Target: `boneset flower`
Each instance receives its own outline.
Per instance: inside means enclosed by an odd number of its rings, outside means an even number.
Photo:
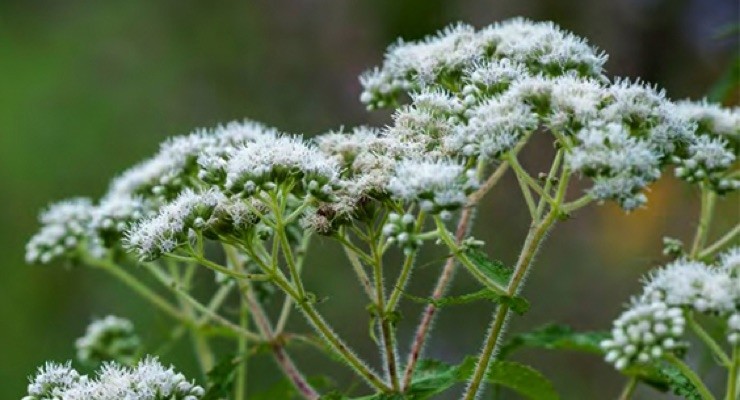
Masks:
[[[130,228],[126,233],[125,243],[127,247],[137,252],[139,257],[144,260],[152,260],[166,253],[170,253],[180,246],[188,242],[190,229],[202,231],[215,225],[214,211],[218,205],[226,202],[226,196],[217,190],[212,189],[201,193],[190,190],[186,190],[173,201],[161,208],[155,216],[141,221]]]
[[[74,198],[51,205],[47,210],[42,213],[39,219],[43,226],[39,232],[31,238],[26,247],[26,262],[31,263],[39,263],[46,264],[57,258],[73,254],[79,248],[92,240],[89,225],[93,208],[91,200],[84,198]]]
[[[388,190],[394,197],[404,201],[417,202],[423,210],[433,213],[456,210],[466,204],[468,195],[479,185],[472,170],[467,170],[461,165],[450,160],[442,159],[440,160],[402,160],[396,165],[394,174],[388,185]]]
[[[53,399],[80,400],[198,400],[206,393],[203,388],[186,379],[182,374],[175,372],[172,367],[168,368],[163,367],[156,358],[149,357],[132,368],[113,363],[105,364],[97,373],[95,377],[82,376],[68,364],[63,365],[51,363],[40,369],[37,375],[29,386],[27,396],[22,400],[49,400]]]

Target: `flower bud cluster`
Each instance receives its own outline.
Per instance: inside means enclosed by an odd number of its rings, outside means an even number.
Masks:
[[[388,189],[392,196],[400,200],[418,203],[422,210],[434,214],[443,213],[448,216],[449,212],[459,209],[467,203],[467,196],[479,186],[473,170],[468,170],[462,165],[447,159],[439,159],[435,160],[423,159],[417,160],[409,159],[398,162],[388,185]]]
[[[740,343],[740,275],[736,274],[740,267],[740,247],[736,247],[723,253],[720,257],[718,265],[708,265],[701,262],[681,259],[653,272],[645,279],[643,293],[633,301],[632,305],[614,322],[612,337],[602,343],[602,347],[607,353],[607,361],[622,369],[636,363],[646,363],[658,358],[667,351],[682,348],[685,322],[685,313],[702,313],[717,316],[726,321],[728,341],[733,344]]]
[[[77,352],[77,359],[85,365],[96,365],[106,361],[116,361],[126,365],[132,365],[141,346],[141,341],[135,332],[133,324],[127,319],[109,315],[104,318],[93,321],[86,329],[85,335],[76,340],[75,345]]]
[[[172,367],[166,368],[161,365],[157,359],[150,357],[139,363],[134,367],[127,367],[114,363],[105,364],[97,373],[95,377],[80,375],[76,370],[72,369],[69,363],[63,365],[52,363],[48,363],[41,368],[28,386],[28,394],[22,400],[48,400],[53,399],[80,400],[198,400],[205,394],[205,390],[175,371]]]
[[[423,244],[423,240],[417,236],[416,229],[416,220],[414,216],[410,214],[405,214],[402,216],[396,213],[389,213],[387,222],[382,229],[383,234],[387,237],[389,243],[396,243],[403,250],[404,254],[409,255],[416,251]]]
[[[740,179],[727,177],[726,172],[736,160],[736,156],[729,147],[728,141],[721,137],[714,137],[703,135],[697,137],[695,141],[688,146],[687,158],[674,157],[674,163],[678,165],[675,170],[676,176],[688,182],[706,182],[720,194],[740,189]]]
[[[664,354],[674,352],[687,346],[682,338],[684,334],[686,322],[681,308],[669,306],[662,302],[642,303],[638,302],[634,304],[615,321],[611,334],[611,338],[601,342],[601,347],[606,353],[606,361],[613,364],[617,369],[621,370],[636,364],[646,364],[652,361],[660,359]]]
[[[89,223],[91,219],[92,202],[85,198],[75,198],[68,200],[62,201],[52,205],[42,213],[39,219],[42,224],[42,229],[32,237],[26,246],[26,262],[31,263],[47,264],[55,259],[73,255],[83,246],[90,243]]]

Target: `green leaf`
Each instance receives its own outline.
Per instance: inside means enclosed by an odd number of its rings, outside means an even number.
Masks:
[[[486,380],[488,383],[501,385],[514,391],[525,397],[535,400],[559,400],[560,397],[550,381],[543,375],[533,368],[517,362],[496,360],[491,362]],[[473,373],[476,363],[476,358],[468,357],[463,361],[458,370],[458,379],[466,382]]]
[[[420,360],[412,376],[411,384],[408,392],[411,397],[416,400],[428,399],[432,396],[442,392],[458,382],[458,367],[435,360]]]
[[[236,359],[234,355],[229,355],[216,364],[207,374],[208,388],[201,400],[218,400],[231,397],[232,393],[236,370],[240,363],[240,359]]]
[[[664,392],[670,391],[683,398],[689,400],[702,400],[701,395],[691,381],[677,368],[671,364],[659,363],[651,363],[653,364],[635,365],[630,367],[622,371],[624,375],[637,377],[641,381],[659,391]]]
[[[464,249],[463,253],[478,269],[482,273],[487,277],[502,287],[507,287],[513,273],[513,269],[507,267],[501,262],[497,260],[491,260],[484,252],[472,247],[468,247]]]
[[[666,364],[659,369],[660,376],[665,379],[669,388],[673,393],[682,397],[688,400],[703,400],[701,395],[693,383],[675,366]]]
[[[515,312],[521,315],[528,311],[530,305],[526,299],[519,297],[510,297],[500,295],[486,288],[473,293],[457,296],[452,296],[442,297],[438,299],[415,296],[402,292],[403,295],[413,301],[419,303],[435,305],[437,307],[443,307],[451,305],[460,305],[482,300],[487,300],[495,303],[506,304]]]
[[[600,347],[600,342],[610,336],[607,332],[575,332],[570,326],[555,324],[548,324],[534,331],[520,334],[514,336],[505,343],[501,348],[499,354],[501,358],[505,358],[514,351],[523,347],[528,347],[541,348],[555,350],[572,350],[602,355],[603,351]]]

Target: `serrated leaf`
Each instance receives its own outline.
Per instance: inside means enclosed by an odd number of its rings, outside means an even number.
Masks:
[[[231,397],[235,377],[235,373],[240,361],[236,359],[233,354],[224,358],[211,369],[206,375],[208,383],[208,389],[201,399],[202,400],[218,400]]]
[[[548,324],[534,331],[520,334],[514,336],[510,339],[501,348],[499,354],[501,358],[506,358],[509,354],[518,349],[524,347],[540,348],[558,350],[569,350],[585,352],[602,355],[603,351],[600,346],[600,342],[610,336],[607,332],[576,332],[569,326],[557,324]]]
[[[672,365],[663,365],[659,370],[660,376],[666,380],[669,389],[674,393],[688,400],[702,400],[703,398],[693,383],[676,367]]]
[[[435,360],[420,360],[412,376],[411,384],[408,392],[412,399],[417,400],[423,400],[442,392],[458,382],[458,366],[451,365]]]
[[[404,292],[402,292],[404,296],[415,302],[425,304],[431,304],[437,307],[444,307],[452,305],[468,304],[469,303],[482,300],[487,300],[495,303],[506,304],[515,312],[520,315],[526,313],[530,306],[528,301],[521,297],[510,297],[500,295],[486,288],[473,293],[457,296],[452,296],[442,297],[438,299],[414,296]]]
[[[513,273],[513,269],[507,267],[501,262],[497,260],[491,260],[487,254],[475,248],[469,247],[464,250],[463,254],[477,267],[480,272],[497,284],[502,287],[507,287]]]
[[[486,380],[488,383],[500,385],[516,392],[525,397],[535,400],[559,400],[560,397],[550,381],[543,375],[533,368],[520,363],[509,361],[495,360],[490,363],[489,370]],[[458,379],[461,381],[467,381],[473,373],[476,363],[476,358],[468,356],[458,368]]]

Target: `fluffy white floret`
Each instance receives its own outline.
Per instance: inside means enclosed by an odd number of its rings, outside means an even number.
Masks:
[[[173,367],[166,368],[160,364],[156,358],[148,357],[132,368],[122,366],[115,363],[105,364],[97,373],[95,377],[81,376],[69,364],[63,365],[50,363],[40,369],[38,374],[29,386],[28,395],[22,400],[42,400],[53,399],[76,400],[196,400],[201,398],[205,393],[204,389],[175,371]]]
[[[710,267],[703,263],[681,259],[674,262],[652,273],[646,281],[643,298],[663,301],[672,306],[690,307],[699,312],[707,312],[723,314],[734,311],[740,303],[740,289],[738,281],[720,269]]]
[[[467,194],[476,188],[478,183],[474,176],[474,171],[467,171],[462,165],[446,159],[436,160],[421,160],[409,159],[398,162],[393,175],[388,184],[388,190],[394,197],[406,201],[418,201],[421,207],[427,211],[436,212],[456,209],[464,205],[467,200]]]
[[[339,165],[335,160],[327,156],[314,146],[303,141],[300,137],[281,136],[269,141],[259,141],[244,146],[235,151],[230,158],[226,167],[226,187],[235,192],[245,192],[251,195],[259,186],[279,184],[289,178],[314,180],[323,185],[334,182],[339,175]]]
[[[94,245],[90,230],[90,222],[93,209],[91,200],[86,198],[75,198],[53,204],[38,217],[43,227],[29,241],[26,246],[26,262],[47,264],[54,259],[73,252],[86,242],[90,246]]]
[[[214,224],[213,214],[217,206],[226,202],[227,200],[224,194],[214,189],[199,193],[189,189],[179,195],[175,200],[161,208],[156,215],[138,222],[127,231],[125,242],[126,246],[136,251],[141,259],[153,259],[164,253],[172,252],[186,241],[190,228],[204,229]]]

